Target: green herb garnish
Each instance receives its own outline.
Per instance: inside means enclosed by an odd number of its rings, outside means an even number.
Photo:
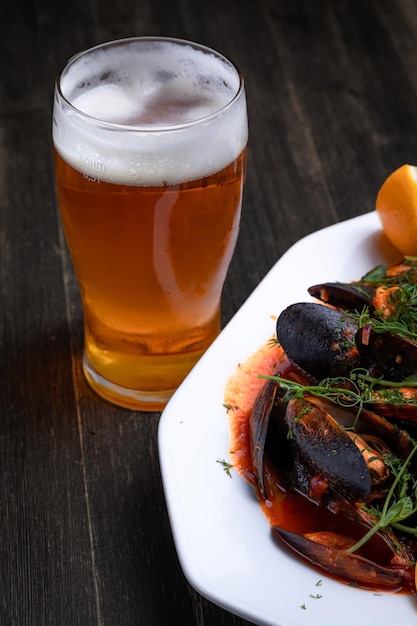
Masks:
[[[395,479],[388,492],[381,511],[374,507],[370,509],[363,508],[374,514],[379,518],[375,525],[357,542],[345,551],[352,553],[358,550],[363,545],[377,532],[390,526],[409,534],[417,535],[417,526],[408,526],[402,522],[412,517],[417,511],[417,485],[411,474],[407,470],[410,462],[417,449],[417,442],[409,454],[407,458],[396,472]],[[394,493],[399,489],[400,496],[396,498]],[[407,495],[411,483],[411,495]]]
[[[231,470],[233,467],[234,466],[223,459],[217,459],[217,463],[221,464],[223,467],[223,468],[226,473],[230,478],[232,477],[230,469]]]
[[[353,313],[345,313],[352,318],[357,319],[359,327],[369,325],[375,333],[390,332],[395,333],[407,338],[417,341],[417,258],[407,256],[404,263],[409,265],[409,269],[400,274],[392,276],[386,276],[386,266],[382,265],[376,267],[363,277],[361,282],[368,285],[374,285],[388,290],[387,295],[386,307],[382,310],[371,311],[369,307],[365,307],[361,312]]]

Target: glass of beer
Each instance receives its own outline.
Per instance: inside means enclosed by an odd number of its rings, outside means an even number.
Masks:
[[[242,75],[226,57],[202,45],[166,37],[138,37],[107,42],[72,57],[55,84],[52,134],[56,191],[63,228],[80,290],[84,320],[83,370],[94,391],[115,404],[139,410],[160,410],[220,331],[221,294],[238,235],[245,175],[248,132],[246,101]]]

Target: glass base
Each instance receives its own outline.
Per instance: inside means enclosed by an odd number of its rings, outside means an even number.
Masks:
[[[93,369],[85,355],[83,356],[83,369],[86,379],[96,393],[106,400],[114,404],[122,407],[140,411],[157,412],[162,411],[173,394],[176,389],[149,392],[132,389],[120,386],[105,379]]]

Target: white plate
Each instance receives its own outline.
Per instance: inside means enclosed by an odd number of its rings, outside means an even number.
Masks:
[[[377,216],[372,212],[318,231],[295,244],[275,265],[205,354],[172,398],[162,414],[158,435],[162,477],[175,544],[183,571],[190,584],[202,595],[227,610],[257,624],[273,626],[382,626],[415,626],[417,622],[417,596],[376,594],[346,586],[318,573],[286,552],[271,538],[271,531],[251,488],[232,470],[230,479],[219,460],[228,460],[228,424],[223,402],[224,385],[241,360],[256,351],[275,331],[274,316],[293,302],[311,300],[306,289],[315,283],[336,280],[353,280],[379,263],[399,261],[400,255],[389,246],[383,236]]]

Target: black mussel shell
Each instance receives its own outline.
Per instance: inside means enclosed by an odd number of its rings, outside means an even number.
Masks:
[[[355,337],[355,342],[361,357],[363,365],[369,369],[375,377],[383,377],[387,380],[396,381],[402,381],[408,377],[417,374],[417,343],[396,333],[388,332],[384,332],[378,333],[366,327],[358,330]]]
[[[366,462],[361,452],[342,426],[326,411],[303,399],[291,399],[288,404],[285,416],[285,420],[288,426],[291,439],[307,465],[311,468],[311,477],[315,474],[325,478],[336,491],[355,501],[360,502],[366,501],[369,497],[371,492],[371,478]]]
[[[330,372],[333,377],[346,375],[359,363],[359,355],[355,346],[354,337],[358,329],[357,322],[342,311],[317,303],[297,303],[291,305],[282,312],[277,321],[277,338],[290,360],[304,370],[319,380],[328,377]]]
[[[272,530],[275,537],[308,562],[323,569],[336,576],[357,582],[358,581],[373,587],[390,588],[394,589],[400,587],[402,583],[401,573],[392,568],[381,565],[356,554],[350,554],[344,549],[338,549],[296,534],[274,526]]]
[[[316,285],[309,287],[308,291],[310,295],[326,303],[344,310],[361,312],[365,306],[371,307],[375,291],[375,287],[360,282],[352,283],[325,283]]]

